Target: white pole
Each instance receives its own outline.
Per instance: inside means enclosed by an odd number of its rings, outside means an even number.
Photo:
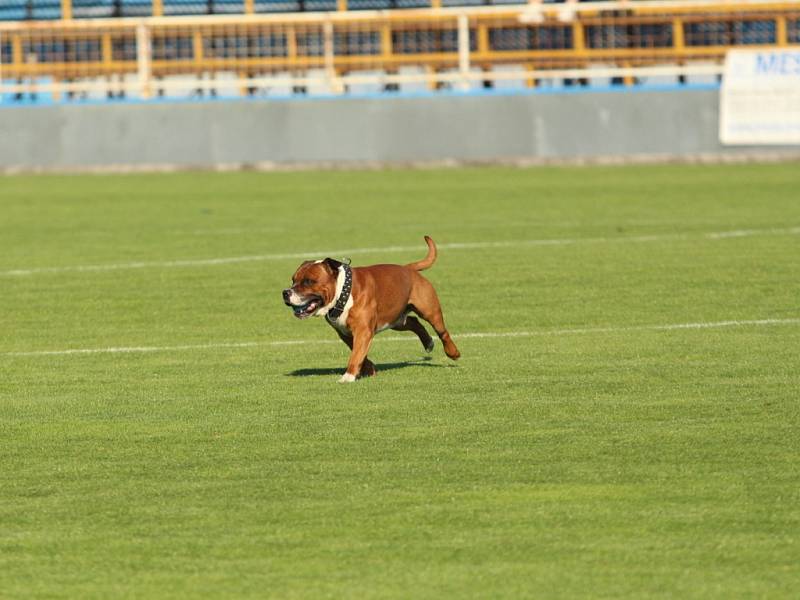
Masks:
[[[5,87],[3,84],[3,33],[4,32],[0,31],[0,104],[4,103],[3,102],[3,88]]]
[[[149,99],[151,96],[151,34],[149,26],[143,21],[137,25],[137,67],[138,85],[142,99]]]
[[[330,18],[326,18],[323,24],[323,38],[324,60],[325,75],[327,79],[332,93],[337,94],[343,93],[344,89],[343,83],[336,73],[335,68],[335,40],[333,23]]]
[[[462,91],[469,91],[470,53],[469,20],[466,14],[462,13],[458,15],[458,59],[460,79],[458,85],[458,89]]]
[[[0,31],[0,105],[3,101],[3,86],[4,88],[3,79],[3,73],[2,75],[3,67],[3,54],[2,49],[3,51],[2,38],[2,31]]]

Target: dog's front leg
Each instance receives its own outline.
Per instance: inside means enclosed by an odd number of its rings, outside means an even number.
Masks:
[[[361,366],[360,375],[362,377],[366,377],[376,375],[376,367],[366,356]],[[336,331],[341,340],[349,347],[352,353],[353,347],[353,335],[342,333],[340,330],[336,329]]]
[[[342,383],[354,382],[360,373],[364,364],[374,333],[372,329],[367,327],[364,327],[353,330],[352,352],[348,364],[346,372],[338,382]],[[374,366],[373,369],[370,375],[374,374]]]

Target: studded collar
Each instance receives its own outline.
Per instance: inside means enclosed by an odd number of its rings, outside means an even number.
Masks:
[[[326,319],[332,323],[338,320],[343,312],[351,294],[352,286],[352,270],[348,264],[342,264],[340,269],[343,269],[345,278],[341,292],[334,305],[326,314]]]

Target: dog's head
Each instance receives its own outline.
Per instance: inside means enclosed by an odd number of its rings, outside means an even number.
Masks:
[[[339,272],[340,262],[330,258],[318,261],[304,261],[292,276],[292,286],[282,291],[284,303],[292,308],[295,316],[302,319],[312,316],[316,316],[321,308],[328,305],[335,299],[337,279]]]

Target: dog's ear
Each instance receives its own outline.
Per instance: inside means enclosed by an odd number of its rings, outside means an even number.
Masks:
[[[331,258],[325,258],[323,264],[329,269],[333,275],[337,275],[342,264],[341,262]]]

